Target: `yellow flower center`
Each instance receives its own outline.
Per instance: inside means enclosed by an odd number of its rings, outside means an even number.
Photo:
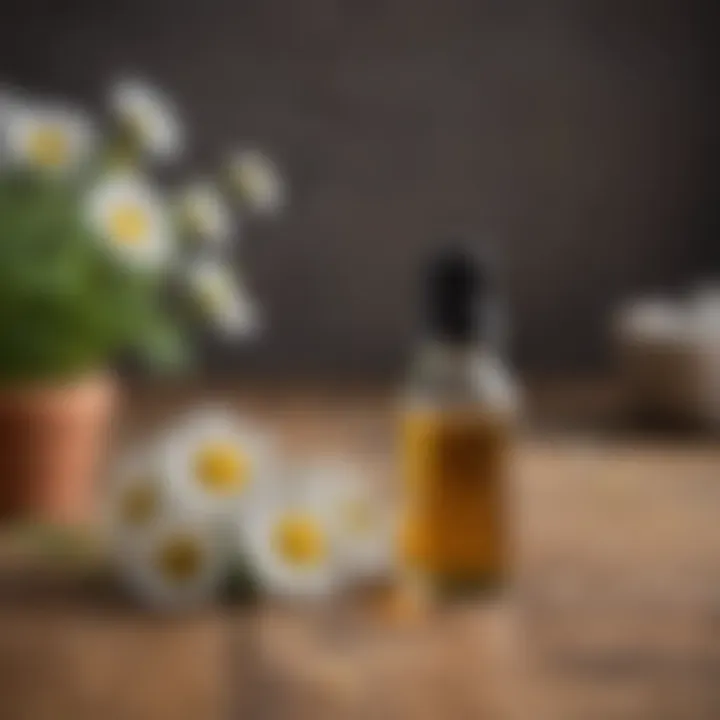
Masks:
[[[70,143],[66,132],[60,126],[48,125],[36,129],[28,138],[28,154],[31,161],[38,166],[49,168],[58,168],[67,163],[70,153]]]
[[[241,450],[229,443],[211,443],[201,448],[195,455],[194,464],[195,475],[198,481],[209,491],[216,494],[226,494],[240,491],[248,481],[250,469],[250,463],[248,458]]]
[[[143,208],[130,204],[125,204],[114,208],[110,214],[108,222],[111,233],[122,244],[135,246],[143,243],[146,238],[150,225],[150,220],[147,213]]]
[[[310,515],[302,514],[288,514],[276,525],[273,541],[274,547],[284,560],[293,565],[306,568],[316,566],[326,558],[328,553],[328,544],[326,534],[319,522]]]
[[[156,566],[163,577],[175,584],[181,585],[190,581],[198,575],[203,566],[204,558],[204,550],[195,537],[188,534],[179,534],[166,538],[158,550],[156,558]]]
[[[152,484],[141,482],[127,489],[122,498],[121,503],[121,517],[124,522],[129,525],[136,526],[144,525],[156,515],[159,509],[160,501],[158,490]]]

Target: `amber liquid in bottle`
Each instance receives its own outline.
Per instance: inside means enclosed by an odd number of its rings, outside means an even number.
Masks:
[[[508,573],[509,557],[507,515],[507,465],[509,445],[509,430],[506,419],[464,410],[439,411],[409,410],[402,421],[402,442],[405,501],[401,540],[401,551],[405,567],[423,577],[440,590],[493,589],[503,585]]]

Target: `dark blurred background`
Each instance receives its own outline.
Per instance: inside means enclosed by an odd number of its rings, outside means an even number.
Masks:
[[[126,72],[140,73],[166,88],[182,106],[192,136],[187,168],[199,171],[211,170],[236,142],[262,146],[285,167],[293,197],[288,213],[269,225],[248,226],[238,256],[270,318],[269,333],[251,349],[212,344],[207,355],[211,369],[289,375],[394,376],[407,361],[416,327],[416,275],[424,254],[450,232],[492,245],[501,258],[513,314],[515,362],[530,373],[603,371],[610,357],[607,341],[608,317],[619,300],[637,292],[680,287],[717,273],[720,265],[716,169],[719,157],[720,111],[714,66],[718,49],[714,3],[687,0],[183,0],[30,0],[4,3],[0,29],[0,82],[99,105],[107,82]]]

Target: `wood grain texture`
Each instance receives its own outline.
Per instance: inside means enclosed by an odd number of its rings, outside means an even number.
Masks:
[[[720,527],[720,449],[716,447],[581,439],[543,440],[524,438],[518,444],[513,484],[517,558],[514,590],[500,601],[443,609],[406,623],[392,623],[357,604],[340,603],[318,610],[271,607],[212,610],[182,619],[152,618],[132,607],[117,594],[40,556],[32,560],[4,542],[0,572],[0,719],[5,720],[111,719],[306,718],[501,718],[564,720],[663,719],[691,720],[720,717]],[[391,402],[362,394],[313,400],[277,396],[241,404],[279,431],[288,454],[317,450],[348,451],[373,474],[393,482]],[[190,399],[160,400],[156,397],[130,403],[120,437],[141,436]],[[233,404],[241,403],[230,391],[224,397]]]

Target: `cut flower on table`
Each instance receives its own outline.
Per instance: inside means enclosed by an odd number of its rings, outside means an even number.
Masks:
[[[161,442],[160,453],[163,471],[170,480],[173,495],[182,506],[203,516],[224,518],[242,512],[245,506],[272,481],[274,454],[270,438],[263,432],[235,414],[222,409],[205,409],[188,414],[171,428]]]
[[[237,542],[260,589],[270,596],[300,599],[325,597],[338,589],[340,579],[336,540],[333,523],[322,500],[306,490],[297,489],[265,495],[242,520],[237,530]]]
[[[262,427],[226,408],[206,408],[189,413],[166,430],[142,453],[129,457],[110,496],[111,517],[119,528],[111,534],[119,569],[138,597],[154,605],[161,599],[171,605],[188,606],[191,599],[207,600],[206,591],[215,593],[237,582],[268,598],[304,602],[320,601],[360,584],[386,578],[393,568],[391,507],[348,460],[325,457],[292,465],[283,462],[277,450],[278,444]],[[193,530],[192,542],[205,543],[203,553],[210,553],[213,582],[199,570],[187,587],[171,574],[185,572],[184,561],[163,566],[159,575],[157,562],[147,559],[158,552],[156,528],[175,527],[176,523],[188,523]],[[195,567],[194,552],[185,539],[182,550],[168,550],[169,556],[189,556],[187,563]],[[171,603],[174,588],[178,593],[177,603]],[[219,564],[220,581],[214,578]],[[129,566],[136,561],[143,569]]]

